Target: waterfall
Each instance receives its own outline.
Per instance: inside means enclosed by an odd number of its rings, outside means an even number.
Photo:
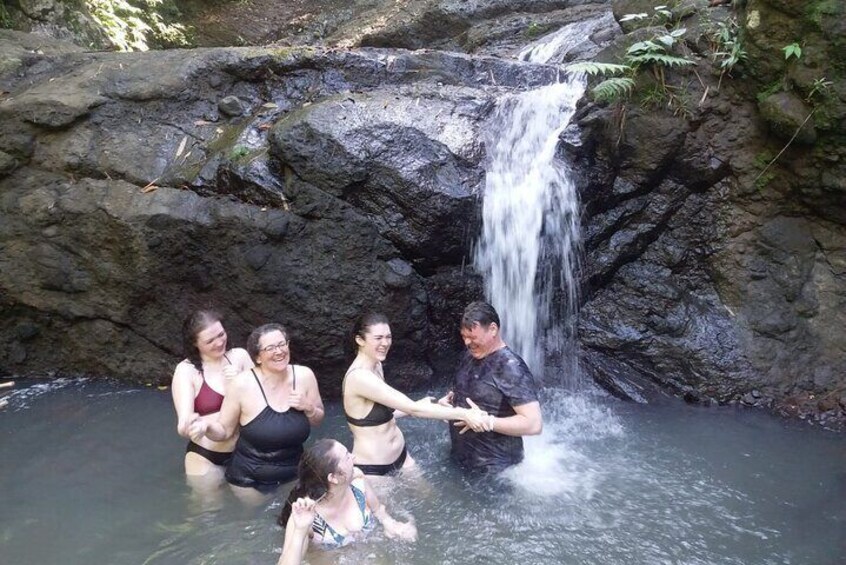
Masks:
[[[544,374],[547,357],[556,357],[566,366],[565,379],[577,379],[576,359],[567,342],[574,336],[578,287],[576,272],[580,238],[579,203],[569,167],[555,157],[560,134],[567,126],[585,89],[583,77],[569,77],[563,82],[501,99],[484,137],[487,151],[486,178],[482,215],[482,233],[475,252],[476,268],[484,275],[486,296],[500,314],[505,340],[527,363],[538,377]],[[536,48],[536,52],[543,54],[549,51]],[[532,59],[532,53],[522,55]]]

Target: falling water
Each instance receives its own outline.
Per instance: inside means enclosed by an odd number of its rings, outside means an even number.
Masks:
[[[486,141],[488,155],[484,201],[482,235],[476,250],[476,265],[485,276],[486,294],[502,318],[505,339],[526,361],[536,374],[544,373],[545,354],[562,354],[566,348],[566,337],[573,334],[577,296],[576,269],[580,237],[578,198],[568,165],[555,157],[559,136],[568,124],[586,85],[581,77],[573,77],[563,82],[502,99],[489,129]]]

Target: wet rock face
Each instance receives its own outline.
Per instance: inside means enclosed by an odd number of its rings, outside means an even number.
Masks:
[[[307,49],[225,49],[119,55],[70,53],[56,58],[27,53],[28,61],[2,77],[5,96],[0,102],[0,308],[5,322],[0,330],[0,371],[17,374],[56,371],[167,381],[180,355],[178,330],[189,310],[210,305],[223,311],[233,344],[242,345],[251,327],[273,320],[291,329],[295,361],[314,367],[326,396],[337,393],[350,350],[348,333],[355,317],[364,309],[381,310],[391,319],[394,345],[389,372],[397,385],[422,384],[443,373],[460,349],[456,322],[465,303],[481,296],[478,278],[463,267],[473,234],[483,171],[480,132],[499,90],[549,83],[556,69],[432,52],[344,52]]]
[[[584,217],[586,294],[579,327],[585,369],[616,395],[638,399],[647,381],[655,382],[692,402],[740,402],[838,426],[846,421],[840,398],[846,383],[846,343],[843,338],[846,281],[843,257],[846,241],[843,201],[831,179],[845,176],[842,139],[821,122],[808,121],[809,129],[799,128],[811,112],[837,116],[844,108],[828,99],[800,98],[798,82],[784,82],[781,90],[755,100],[756,81],[724,81],[719,94],[692,87],[687,94],[703,101],[689,120],[629,105],[623,129],[613,109],[585,105],[580,114],[581,138],[566,138],[561,149],[580,165]],[[842,54],[813,64],[830,70],[842,64]],[[715,74],[700,62],[698,72],[707,85]],[[763,2],[749,3],[764,18]],[[784,59],[780,44],[770,57]],[[764,73],[772,60],[753,67]],[[781,10],[775,3],[766,3],[766,11]]]

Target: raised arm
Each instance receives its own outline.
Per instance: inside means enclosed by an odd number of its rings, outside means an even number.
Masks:
[[[301,498],[292,503],[292,511],[285,528],[285,534],[282,553],[276,565],[299,565],[308,547],[311,526],[315,516],[315,501],[308,498]]]

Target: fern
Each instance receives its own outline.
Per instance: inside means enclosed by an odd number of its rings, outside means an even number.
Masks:
[[[603,81],[594,87],[591,92],[596,101],[605,101],[609,102],[621,98],[628,96],[632,91],[635,85],[635,81],[627,77],[613,77]]]
[[[664,51],[664,48],[659,44],[651,40],[647,41],[643,41],[635,43],[628,48],[625,55],[635,55],[643,53],[656,52]]]
[[[570,73],[585,73],[590,76],[604,76],[622,74],[632,70],[631,66],[620,64],[604,63],[588,61],[582,61],[566,66],[564,70]]]
[[[633,66],[639,66],[643,65],[656,64],[668,67],[676,66],[681,67],[690,65],[694,62],[686,58],[660,53],[649,52],[630,56],[625,60]]]

